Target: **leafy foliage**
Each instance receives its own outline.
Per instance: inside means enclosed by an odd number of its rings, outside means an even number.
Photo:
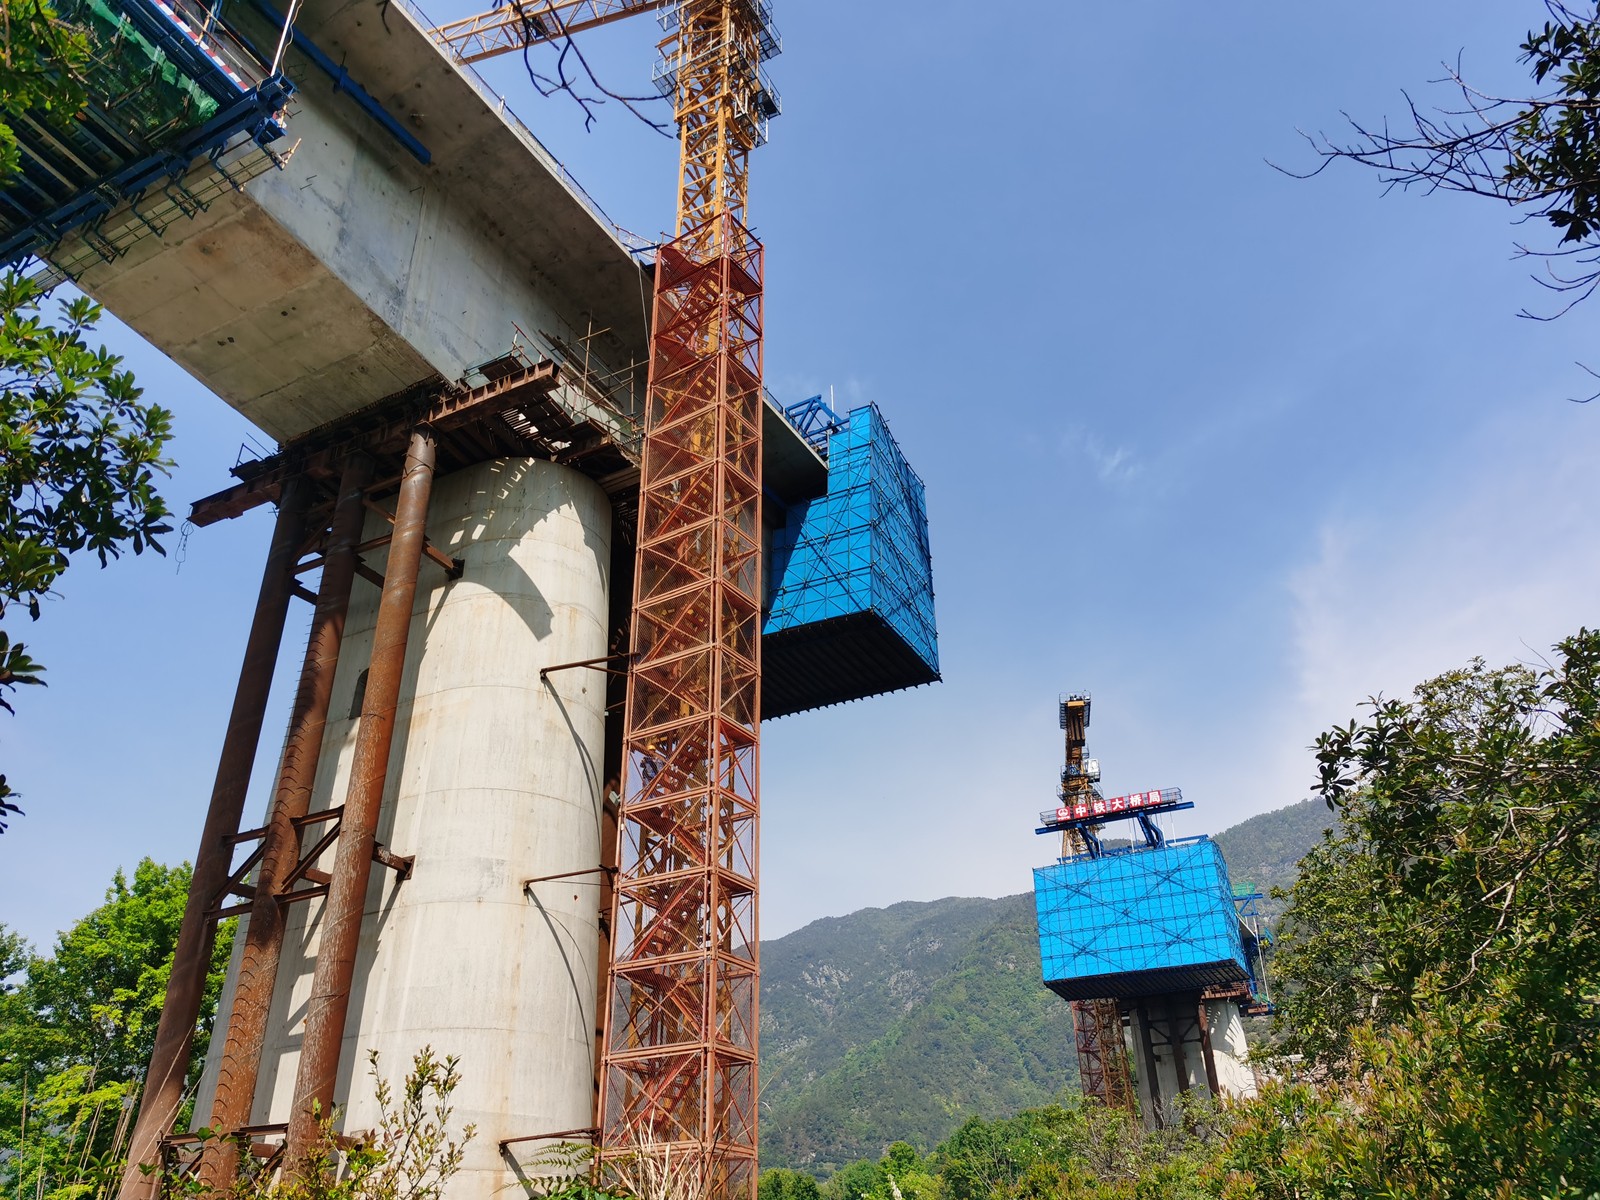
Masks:
[[[93,552],[103,565],[126,549],[164,553],[158,538],[170,530],[168,509],[155,488],[155,478],[172,464],[162,455],[171,435],[171,414],[159,406],[141,404],[141,392],[116,355],[85,340],[102,315],[101,307],[80,296],[60,302],[58,324],[43,319],[38,289],[16,272],[0,276],[0,620],[12,606],[22,606],[37,620],[41,604],[77,551]],[[0,706],[12,708],[4,693],[23,684],[40,684],[41,666],[27,655],[25,646],[0,631]],[[8,813],[20,812],[4,779],[0,775],[0,832]]]
[[[75,551],[91,550],[103,565],[129,547],[136,555],[148,548],[163,552],[157,537],[169,531],[167,507],[155,490],[155,476],[172,465],[161,455],[171,435],[171,413],[159,407],[139,404],[142,393],[116,356],[85,341],[102,315],[102,308],[81,295],[60,302],[59,327],[41,318],[41,299],[34,285],[14,272],[0,278],[0,403],[5,407],[0,440],[0,616],[17,603],[34,615]]]
[[[761,1175],[758,1200],[899,1200],[1131,1200],[1135,1197],[1198,1200],[1201,1177],[1222,1137],[1221,1113],[1205,1104],[1187,1103],[1180,1127],[1149,1133],[1123,1115],[1090,1103],[1025,1110],[1012,1117],[994,1120],[971,1116],[926,1156],[906,1141],[890,1143],[880,1158],[857,1161],[839,1170],[820,1185],[805,1175],[778,1168]]]
[[[1490,669],[1480,660],[1421,685],[1410,701],[1373,700],[1368,721],[1333,729],[1317,743],[1322,794],[1340,813],[1344,833],[1326,839],[1306,861],[1280,944],[1278,972],[1296,985],[1286,992],[1283,1017],[1290,1043],[1342,1089],[1344,1108],[1318,1118],[1334,1132],[1313,1140],[1353,1180],[1387,1178],[1395,1196],[1582,1196],[1600,1188],[1592,1147],[1600,1142],[1600,911],[1593,902],[1600,875],[1600,633],[1585,630],[1558,645],[1553,665]]]
[[[59,123],[82,110],[86,97],[79,77],[91,54],[85,31],[59,19],[54,6],[42,0],[7,1],[4,8],[5,20],[0,25],[0,181],[20,169],[19,146],[10,122],[26,112]]]
[[[380,1113],[377,1128],[352,1143],[337,1133],[335,1113],[319,1121],[319,1136],[307,1150],[305,1159],[275,1180],[267,1173],[256,1174],[236,1200],[442,1200],[446,1184],[459,1170],[476,1131],[470,1123],[457,1135],[451,1132],[452,1096],[461,1079],[457,1057],[438,1058],[430,1045],[418,1052],[397,1093],[381,1073],[377,1051],[369,1051],[369,1073]]]
[[[11,1195],[25,1179],[31,1192],[37,1179],[56,1181],[46,1196],[64,1200],[94,1186],[97,1164],[115,1155],[118,1128],[133,1105],[152,1047],[191,874],[187,865],[168,869],[147,859],[138,864],[131,881],[118,871],[102,905],[60,936],[52,956],[33,955],[20,938],[0,928],[0,969],[6,982],[0,990],[0,1189]],[[219,931],[189,1073],[196,1078],[203,1060],[232,938],[232,923]]]
[[[154,474],[171,466],[161,455],[171,435],[171,414],[158,406],[138,404],[141,393],[117,357],[84,341],[101,316],[101,308],[82,296],[62,302],[60,325],[41,319],[38,290],[17,272],[0,275],[0,619],[11,605],[20,604],[37,620],[40,604],[77,550],[95,551],[102,565],[125,549],[162,551],[156,537],[168,531],[166,506],[153,487]],[[86,31],[61,19],[48,0],[6,1],[0,29],[0,188],[20,169],[20,150],[11,122],[20,116],[60,125],[81,113],[88,99],[81,79],[92,53]],[[0,630],[0,707],[13,711],[6,694],[23,685],[42,685],[42,667]],[[6,832],[9,817],[23,813],[5,775],[0,773],[0,833]]]

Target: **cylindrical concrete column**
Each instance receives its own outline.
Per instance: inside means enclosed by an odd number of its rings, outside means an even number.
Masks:
[[[432,432],[424,427],[413,432],[402,474],[356,744],[319,943],[289,1126],[287,1157],[290,1170],[295,1170],[316,1137],[318,1116],[331,1114],[381,805],[384,794],[419,571],[426,539],[426,522],[435,464],[435,445]]]
[[[422,1046],[461,1059],[452,1127],[473,1123],[479,1131],[450,1187],[451,1200],[503,1200],[520,1189],[513,1161],[530,1162],[540,1144],[499,1142],[592,1125],[593,1057],[600,958],[597,922],[602,876],[588,874],[601,860],[605,814],[605,675],[584,668],[539,675],[543,668],[600,657],[607,652],[612,528],[610,500],[597,484],[569,466],[516,458],[481,464],[436,478],[429,506],[429,540],[465,567],[455,582],[424,564],[411,616],[412,628],[377,839],[397,854],[417,856],[413,874],[403,883],[381,867],[372,870],[334,1095],[343,1133],[373,1128],[379,1121],[366,1056],[376,1050],[384,1077],[397,1085]],[[322,899],[290,905],[251,1124],[287,1121],[324,921]],[[359,729],[358,698],[381,603],[378,591],[358,584],[351,600],[311,813],[338,806],[346,796]],[[205,1113],[223,1045],[216,1038],[198,1104]],[[390,530],[375,514],[364,532],[368,541]]]
[[[209,1126],[226,1135],[249,1124],[282,944],[285,914],[279,894],[298,860],[299,839],[295,821],[308,812],[318,767],[356,565],[355,547],[360,541],[366,514],[365,495],[373,474],[372,458],[358,451],[345,464],[324,553],[321,579],[307,647],[263,844],[250,913],[246,921]],[[206,1186],[221,1191],[231,1184],[237,1173],[238,1145],[229,1137],[210,1143],[203,1152],[199,1175]]]
[[[121,1200],[146,1200],[154,1194],[159,1178],[138,1168],[159,1162],[161,1143],[174,1123],[183,1100],[185,1076],[215,939],[213,909],[232,870],[233,836],[238,831],[293,586],[293,570],[305,540],[311,482],[297,476],[284,486],[200,844],[139,1111],[129,1143],[128,1165],[120,1189]]]

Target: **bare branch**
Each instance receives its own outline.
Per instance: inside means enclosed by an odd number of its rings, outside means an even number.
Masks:
[[[523,0],[504,0],[515,12],[527,39],[522,49],[522,58],[528,78],[540,95],[547,98],[562,92],[574,101],[583,113],[585,130],[590,131],[598,118],[596,109],[608,100],[616,101],[647,126],[663,136],[675,136],[671,121],[658,121],[644,112],[642,106],[664,103],[664,98],[657,95],[625,95],[612,90],[601,83],[585,56],[569,34],[563,30],[553,38],[549,14]],[[533,65],[532,54],[535,45],[558,47],[553,75],[542,72]],[[574,75],[569,66],[569,59],[576,61],[582,76]],[[585,80],[588,90],[579,90]]]

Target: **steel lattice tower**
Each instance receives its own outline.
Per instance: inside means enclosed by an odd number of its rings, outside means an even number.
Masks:
[[[1072,1001],[1071,1010],[1079,1067],[1080,1085],[1084,1095],[1098,1099],[1110,1107],[1132,1111],[1135,1103],[1122,1030],[1121,1008],[1114,999]],[[1062,776],[1062,802],[1070,805],[1096,793],[1090,771],[1086,770],[1086,731],[1090,720],[1091,702],[1087,695],[1073,695],[1060,701],[1060,722],[1065,737],[1065,761]],[[1084,851],[1083,835],[1071,828],[1063,833],[1062,855],[1078,854]]]
[[[761,245],[744,229],[749,154],[762,139],[761,18],[749,0],[685,0],[661,49],[674,93],[682,144],[677,236],[658,255],[641,491],[625,741],[626,789],[621,810],[610,985],[603,1031],[602,1162],[669,1147],[687,1162],[697,1188],[712,1196],[753,1196],[757,1155],[758,861],[761,570]]]

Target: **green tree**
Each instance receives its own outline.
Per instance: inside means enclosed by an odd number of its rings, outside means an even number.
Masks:
[[[757,1200],[821,1200],[821,1192],[817,1180],[809,1174],[780,1168],[773,1168],[761,1172],[758,1181]]]
[[[1435,82],[1449,86],[1452,99],[1442,108],[1419,107],[1408,95],[1406,120],[1369,125],[1351,118],[1351,136],[1338,141],[1318,136],[1311,141],[1324,160],[1314,175],[1334,161],[1351,160],[1376,170],[1388,188],[1456,191],[1498,200],[1555,231],[1554,245],[1541,249],[1519,244],[1519,253],[1561,260],[1535,278],[1564,297],[1566,308],[1588,297],[1600,283],[1600,124],[1600,8],[1594,4],[1544,0],[1549,20],[1526,36],[1520,54],[1540,92],[1519,98],[1490,95],[1466,82],[1458,67],[1445,64],[1445,77]]]
[[[266,1171],[248,1175],[236,1200],[440,1200],[450,1179],[461,1169],[467,1146],[476,1135],[475,1125],[466,1125],[459,1134],[452,1132],[453,1094],[461,1079],[456,1057],[438,1058],[427,1045],[414,1058],[412,1068],[397,1091],[380,1073],[378,1052],[368,1052],[369,1071],[379,1111],[377,1127],[355,1141],[339,1135],[335,1113],[321,1122],[319,1136],[299,1162],[279,1180]]]
[[[10,122],[24,114],[39,115],[58,124],[81,112],[86,99],[80,76],[90,56],[89,43],[84,31],[60,19],[52,5],[42,0],[8,1],[4,6],[4,21],[0,23],[0,182],[16,172],[20,165],[19,147]]]
[[[99,306],[80,296],[60,302],[58,318],[44,320],[38,290],[13,270],[0,275],[0,621],[16,606],[38,619],[39,605],[77,552],[94,552],[102,565],[125,550],[161,549],[157,537],[169,530],[166,507],[153,481],[171,465],[162,455],[171,435],[171,414],[158,406],[139,403],[141,394],[118,357],[86,341],[102,314]],[[19,169],[20,157],[12,122],[21,115],[59,125],[76,117],[88,101],[82,78],[91,53],[85,31],[61,19],[46,0],[7,1],[0,27],[0,188]],[[8,631],[0,627],[0,706],[11,712],[9,693],[24,685],[41,685],[43,668]],[[0,834],[6,830],[8,817],[21,812],[6,776],[0,773]]]
[[[147,859],[138,864],[131,881],[119,870],[106,894],[106,902],[59,937],[52,956],[30,955],[17,937],[0,928],[0,966],[12,980],[0,994],[0,1191],[11,1196],[22,1181],[55,1180],[62,1200],[94,1173],[90,1168],[112,1152],[124,1107],[131,1108],[152,1046],[191,876],[188,865],[168,869]],[[219,933],[189,1072],[196,1079],[204,1057],[232,939],[231,922]]]
[[[1277,961],[1289,1045],[1342,1085],[1343,1104],[1314,1139],[1330,1173],[1358,1181],[1384,1179],[1397,1197],[1585,1196],[1600,1191],[1600,1170],[1591,1149],[1600,1142],[1600,907],[1594,903],[1600,871],[1600,633],[1585,630],[1558,645],[1554,662],[1538,670],[1521,666],[1491,670],[1480,660],[1423,684],[1409,701],[1373,700],[1367,721],[1331,730],[1317,742],[1322,795],[1339,811],[1343,833],[1316,848],[1294,890]]]
[[[103,565],[126,550],[164,552],[157,538],[170,530],[167,506],[155,488],[155,478],[171,467],[163,452],[171,437],[171,414],[160,406],[141,404],[141,392],[119,357],[87,341],[103,310],[82,295],[61,301],[55,322],[41,316],[41,298],[33,284],[13,272],[0,277],[0,621],[20,607],[37,620],[41,605],[77,552],[93,553]],[[39,684],[41,666],[0,629],[0,704],[11,709],[4,692],[23,684]],[[0,832],[8,812],[18,812],[10,789],[0,775]]]

